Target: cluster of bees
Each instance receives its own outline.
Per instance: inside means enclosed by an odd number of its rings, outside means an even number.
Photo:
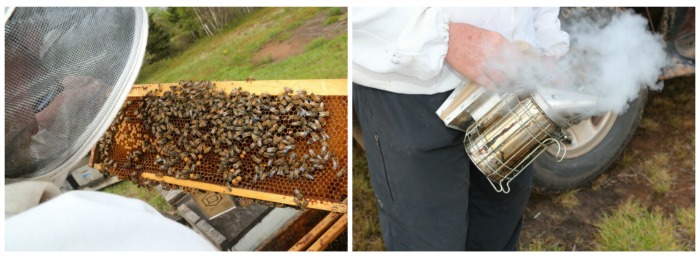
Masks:
[[[329,137],[323,128],[330,115],[320,96],[300,90],[295,92],[287,87],[280,95],[262,94],[258,95],[243,91],[239,88],[228,93],[215,89],[215,85],[206,81],[198,82],[183,81],[158,97],[158,91],[151,91],[137,103],[127,102],[113,124],[98,144],[104,165],[102,171],[107,173],[111,169],[126,169],[130,171],[130,178],[136,182],[140,181],[140,171],[146,166],[158,176],[171,176],[179,179],[200,180],[204,170],[210,172],[214,170],[228,188],[251,185],[277,177],[293,180],[302,179],[312,181],[319,172],[334,172],[336,177],[342,176],[347,170],[338,163],[338,158],[329,148],[328,141]],[[141,147],[128,153],[125,161],[115,161],[109,157],[115,144],[112,139],[117,132],[117,124],[124,122],[139,122],[152,135],[150,140],[144,140]],[[308,204],[296,187],[293,192],[300,207]],[[143,153],[155,155],[155,160],[144,161]],[[302,144],[307,145],[305,152],[294,150]]]

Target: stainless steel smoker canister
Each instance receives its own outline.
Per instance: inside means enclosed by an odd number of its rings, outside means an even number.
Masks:
[[[595,98],[578,98],[582,101],[574,101],[570,98],[565,101],[560,101],[562,91],[552,90],[539,90],[532,92],[519,91],[504,95],[496,105],[480,119],[476,121],[467,129],[464,141],[464,145],[468,155],[481,172],[485,175],[496,191],[506,193],[510,191],[509,184],[514,178],[550,145],[557,144],[559,149],[557,157],[560,161],[564,156],[565,152],[562,142],[566,137],[563,130],[571,126],[572,119],[567,119],[568,115],[564,116],[557,110],[553,109],[549,102],[557,104],[567,114],[572,114],[571,110],[582,110],[577,107],[596,105]],[[575,108],[568,107],[575,104]]]

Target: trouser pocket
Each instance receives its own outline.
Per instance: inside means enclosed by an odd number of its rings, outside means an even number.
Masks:
[[[389,196],[393,204],[394,201],[395,203],[395,200],[393,192],[391,188],[391,185],[387,170],[386,169],[386,163],[384,155],[381,144],[380,137],[378,133],[374,134],[375,143],[377,147],[379,153],[381,165],[382,170],[381,171]],[[382,205],[381,201],[379,205]]]
[[[363,132],[363,136],[365,143],[365,151],[368,164],[370,178],[373,190],[379,206],[388,212],[393,213],[395,197],[390,185],[390,179],[387,169],[387,158],[391,158],[387,155],[391,153],[390,149],[382,148],[387,146],[382,144],[383,128],[379,119],[386,119],[384,110],[375,108],[376,104],[381,101],[377,99],[379,91],[366,88],[353,83],[353,104]]]

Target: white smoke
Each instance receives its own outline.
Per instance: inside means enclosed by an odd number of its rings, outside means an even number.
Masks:
[[[625,112],[629,103],[637,98],[640,91],[644,86],[652,90],[661,90],[663,85],[656,80],[669,61],[664,49],[665,44],[660,35],[651,33],[648,29],[646,19],[630,11],[616,13],[606,26],[601,27],[589,20],[583,19],[573,21],[566,30],[570,36],[571,47],[568,53],[555,62],[539,58],[526,58],[520,66],[518,73],[510,78],[514,83],[535,86],[545,86],[562,88],[593,95],[598,97],[598,105],[591,114],[598,114],[610,111],[621,113]]]

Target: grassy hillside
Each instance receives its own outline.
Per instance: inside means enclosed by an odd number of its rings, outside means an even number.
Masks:
[[[270,59],[254,60],[253,56],[268,43],[283,42],[296,36],[294,30],[305,25],[313,18],[323,18],[325,21],[322,26],[328,26],[334,23],[347,23],[347,12],[338,12],[338,8],[267,8],[257,12],[246,19],[241,20],[227,30],[211,37],[201,39],[190,48],[177,56],[173,56],[152,64],[143,66],[136,83],[159,83],[176,82],[182,79],[203,80],[244,80],[250,76],[258,80],[283,79],[302,79],[347,78],[347,25],[342,33],[331,38],[322,36],[310,41],[304,48],[302,53],[275,60]]]

